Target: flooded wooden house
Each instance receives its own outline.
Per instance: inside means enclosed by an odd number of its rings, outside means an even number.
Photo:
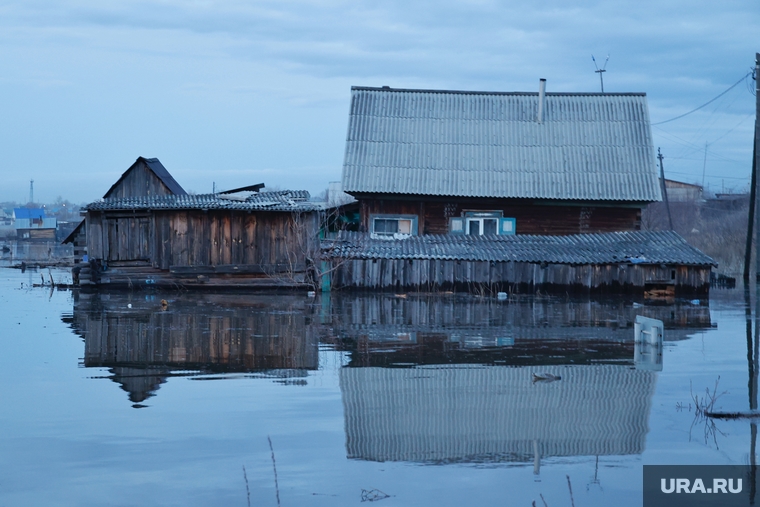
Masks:
[[[707,294],[713,260],[690,247],[677,234],[640,232],[642,207],[661,199],[645,93],[546,93],[543,79],[537,92],[479,92],[353,87],[342,180],[343,189],[359,201],[362,235],[347,234],[323,246],[325,255],[331,261],[331,287],[391,290],[431,290],[485,292],[530,292],[534,291],[655,293],[668,295]]]
[[[86,240],[88,262],[81,270],[79,280],[80,286],[140,287],[254,287],[265,288],[310,286],[311,269],[319,249],[317,236],[322,205],[310,201],[307,191],[263,191],[263,183],[212,194],[187,195],[156,159],[139,159],[101,200],[86,205],[84,226],[72,241]]]

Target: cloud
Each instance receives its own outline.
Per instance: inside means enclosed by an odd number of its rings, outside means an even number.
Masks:
[[[99,2],[88,0],[56,2],[28,0],[0,5],[0,39],[5,70],[0,89],[13,103],[0,107],[0,112],[21,128],[0,127],[13,146],[29,148],[9,155],[11,163],[38,163],[41,171],[61,163],[75,170],[96,170],[75,162],[82,150],[103,162],[127,155],[124,167],[140,153],[168,154],[186,167],[205,158],[233,167],[273,168],[305,174],[309,167],[341,167],[350,85],[517,91],[536,91],[539,77],[548,78],[548,91],[599,91],[599,81],[590,54],[601,63],[610,54],[604,79],[606,92],[647,91],[652,121],[660,121],[684,113],[722,92],[752,67],[760,12],[751,4],[737,0],[718,2],[674,0],[667,2],[649,0],[616,2],[551,0],[525,1],[357,1],[332,0],[196,1],[150,0]],[[754,100],[744,84],[715,104],[716,108],[654,130],[655,143],[671,158],[668,165],[690,177],[701,177],[703,163],[692,160],[694,148],[735,129],[713,145],[715,173],[743,179],[749,170],[741,165],[751,151],[751,122],[737,123],[754,109]],[[32,146],[45,148],[29,159]]]

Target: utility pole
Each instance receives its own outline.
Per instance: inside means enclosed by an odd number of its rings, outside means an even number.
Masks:
[[[752,168],[751,174],[750,193],[748,220],[747,235],[745,247],[745,254],[743,278],[745,286],[745,291],[749,289],[750,278],[752,246],[753,228],[755,213],[756,185],[757,174],[756,153],[756,149],[753,149]]]
[[[665,181],[664,173],[663,160],[663,154],[662,156],[659,146],[658,149],[658,153],[657,157],[659,161],[661,177],[661,187],[663,196],[666,206],[667,210],[670,229],[671,231],[674,230],[667,192]]]
[[[756,169],[760,161],[760,129],[757,121],[760,119],[760,53],[756,53],[755,79],[756,111],[754,146],[754,165]],[[758,243],[760,240],[760,234],[756,234],[756,243],[755,247],[756,255],[756,282],[760,276],[760,255],[757,255],[758,249]],[[756,201],[755,203],[755,223],[758,223],[758,219],[759,209]],[[758,196],[757,188],[755,188],[755,200]],[[755,186],[757,186],[757,177],[755,177]]]

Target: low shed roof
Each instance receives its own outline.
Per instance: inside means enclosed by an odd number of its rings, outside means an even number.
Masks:
[[[208,210],[278,211],[284,212],[303,211],[312,211],[324,209],[324,203],[309,202],[310,193],[306,191],[286,191],[258,192],[243,192],[236,194],[159,195],[134,197],[115,199],[104,199],[86,205],[83,209],[88,211],[149,210],[185,210],[189,209]]]
[[[714,260],[689,244],[675,232],[636,231],[562,236],[517,235],[509,236],[432,235],[412,236],[401,239],[381,237],[363,233],[342,233],[342,238],[324,242],[322,248],[327,256],[338,258],[391,259],[432,259],[478,261],[504,261],[582,265],[627,263],[636,264],[673,264],[703,266],[717,266]]]

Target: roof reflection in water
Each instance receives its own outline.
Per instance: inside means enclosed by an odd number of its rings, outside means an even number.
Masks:
[[[166,378],[175,375],[186,375],[188,371],[210,374],[251,373],[284,379],[306,377],[306,371],[318,369],[318,346],[316,332],[311,324],[310,309],[304,298],[284,296],[273,297],[232,294],[184,294],[173,297],[166,296],[167,306],[162,306],[162,296],[135,293],[101,294],[80,294],[74,305],[72,327],[85,341],[84,366],[89,367],[109,367],[113,379],[122,386],[133,403],[139,403],[153,395]]]
[[[334,340],[352,355],[348,366],[340,370],[340,383],[343,399],[348,458],[377,461],[405,461],[423,463],[533,463],[537,474],[543,457],[619,455],[642,454],[645,446],[651,402],[658,373],[634,367],[634,321],[638,314],[664,321],[666,341],[682,340],[711,325],[708,307],[690,305],[648,306],[622,301],[579,301],[528,299],[506,303],[490,299],[375,297],[344,297],[333,303]],[[534,376],[546,373],[562,377],[550,383]]]
[[[405,461],[438,463],[457,462],[485,463],[494,462],[533,462],[536,452],[540,457],[638,454],[644,451],[651,400],[655,388],[656,373],[617,365],[580,365],[567,367],[554,367],[540,370],[561,376],[561,380],[549,383],[533,382],[534,367],[464,366],[406,368],[343,368],[340,379],[345,409],[347,453],[350,458],[378,461]]]

